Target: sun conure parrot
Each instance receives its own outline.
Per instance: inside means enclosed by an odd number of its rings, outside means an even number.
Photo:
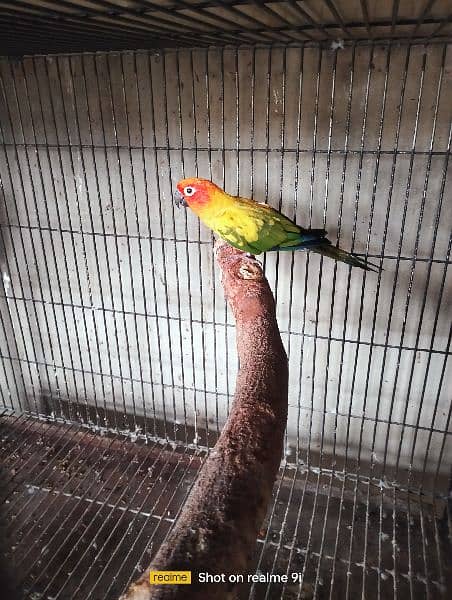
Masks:
[[[321,229],[306,229],[298,225],[287,217],[268,205],[236,196],[229,195],[211,181],[199,178],[188,178],[179,181],[174,197],[177,206],[189,206],[205,225],[234,247],[254,255],[273,250],[291,251],[296,250],[310,250],[320,254],[366,270],[374,270],[373,267],[377,267],[353,254],[336,247],[326,238],[326,231]]]

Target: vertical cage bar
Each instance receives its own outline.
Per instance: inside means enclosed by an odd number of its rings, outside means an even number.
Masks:
[[[13,128],[13,121],[11,115],[11,110],[7,95],[3,72],[0,72],[0,83],[3,100],[14,146],[14,154],[18,167],[19,181],[27,219],[29,223],[28,206],[25,199],[25,191],[18,153],[16,137]],[[21,319],[19,315],[16,293],[13,291],[14,304],[25,355],[25,360],[28,368],[36,415],[40,413],[40,409],[33,378],[31,371],[31,365],[33,361],[29,356]],[[19,214],[14,194],[13,178],[10,161],[8,157],[7,147],[3,141],[4,155],[10,187],[13,196],[16,215]],[[38,354],[33,335],[30,336],[38,382],[38,395],[43,389],[38,363]],[[25,249],[23,230],[19,227],[19,233],[26,272],[30,287],[32,279]],[[12,236],[11,227],[11,220],[5,196],[3,191],[5,214],[10,235]],[[30,332],[33,331],[27,304],[24,300],[24,306],[27,324]],[[37,329],[42,355],[44,355],[44,344],[41,331],[38,325]],[[19,265],[15,244],[11,244],[15,265]],[[24,290],[23,280],[20,269],[17,268],[19,286]],[[14,338],[18,362],[22,374],[21,361],[15,335]],[[38,315],[35,302],[32,301],[35,322],[39,323]],[[0,134],[5,140],[5,131],[0,119]],[[1,229],[3,248],[7,247],[4,236],[3,227]],[[11,268],[7,253],[5,256],[6,263],[9,273]],[[48,386],[50,390],[50,377],[46,368]],[[25,380],[23,389],[26,390]],[[2,191],[4,190],[2,181]]]
[[[36,67],[36,59],[31,59],[31,67],[36,86],[39,111],[43,125],[44,143],[46,147],[46,155],[49,166],[52,184],[52,191],[57,207],[56,213],[59,231],[59,239],[61,246],[66,275],[73,322],[76,334],[76,349],[80,359],[80,363],[83,371],[82,351],[74,307],[75,303],[69,278],[69,269],[66,249],[62,231],[62,224],[60,212],[58,205],[55,178],[48,146],[48,136],[43,104]],[[66,210],[69,216],[68,188],[64,176],[63,164],[60,147],[58,145],[57,149],[59,169],[62,175]],[[68,343],[72,366],[75,367],[74,360],[71,348],[69,331],[64,306],[62,307],[64,327]],[[87,391],[85,377],[85,373],[83,372],[83,386],[82,399],[85,403],[85,419],[89,421],[89,411],[87,401]],[[78,267],[76,270],[77,290],[83,303],[83,295]],[[52,94],[50,93],[50,104],[54,128],[56,132],[55,108]],[[56,266],[56,275],[60,297],[63,303],[62,283]],[[74,258],[77,254],[73,232],[71,230],[71,248]],[[82,308],[84,330],[85,336],[88,341],[87,325],[84,312]],[[75,172],[70,148],[69,150],[70,159],[73,178],[75,182]],[[56,252],[53,240],[53,234],[49,232],[53,254],[56,258]],[[45,80],[49,84],[49,74],[46,61],[44,61],[45,69]],[[42,176],[42,166],[38,157],[39,170],[41,175],[41,184],[44,191],[44,182]],[[93,367],[91,356],[91,350],[88,346],[89,365],[92,373]],[[78,188],[74,185],[76,202],[79,207]],[[37,145],[36,131],[33,125],[32,130],[35,144]],[[49,226],[51,225],[49,211],[45,210]],[[82,420],[78,407],[77,403],[76,415],[78,419]],[[26,80],[25,71],[22,64],[22,75],[25,82]],[[94,376],[92,375],[93,392],[95,389]],[[68,393],[69,411],[72,404]],[[97,412],[96,392],[94,398]],[[70,217],[70,224],[69,229],[73,229]],[[29,98],[28,85],[27,87],[27,98]],[[28,103],[30,112],[32,114],[30,103]],[[36,156],[39,157],[39,149]],[[75,390],[78,399],[77,388]]]
[[[193,386],[194,390],[193,401],[194,437],[193,442],[196,446],[202,440],[198,434],[198,406],[196,386],[196,378],[194,342],[194,338],[192,294],[192,289],[190,275],[190,265],[189,234],[187,214],[184,212],[183,216],[185,233],[185,268],[187,279],[187,284],[189,319],[189,327],[191,343],[191,361],[193,372]],[[178,131],[180,147],[180,168],[182,177],[186,177],[185,165],[183,123],[182,116],[182,94],[179,55],[179,50],[176,50],[175,58],[176,66],[176,76],[178,96],[177,104]],[[180,274],[177,264],[176,273],[178,296],[180,299],[179,284],[179,280]],[[166,130],[168,147],[169,149],[168,111],[166,114]],[[173,185],[171,165],[169,171],[169,185]],[[171,164],[171,159],[168,148],[168,160],[170,166]],[[165,85],[166,92],[166,68],[164,69]],[[204,399],[206,404],[206,391],[204,386]],[[175,219],[174,205],[171,211]],[[167,97],[165,93],[165,105],[167,108]],[[198,240],[200,240],[200,231],[198,228]]]

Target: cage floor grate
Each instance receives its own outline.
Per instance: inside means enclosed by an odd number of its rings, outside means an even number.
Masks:
[[[7,415],[1,418],[2,488],[2,526],[5,530],[3,554],[15,578],[29,599],[116,599],[129,581],[145,568],[174,521],[206,456],[205,450],[186,449],[179,445],[129,440],[123,436],[112,434],[101,435],[73,424],[54,424],[24,416]],[[263,580],[241,586],[240,598],[444,598],[452,582],[447,558],[450,554],[450,516],[445,502],[429,501],[413,494],[407,495],[388,484],[379,488],[358,477],[341,479],[319,471],[283,464],[274,488],[273,501],[256,545],[252,573]],[[287,585],[274,580],[285,574],[289,576]]]

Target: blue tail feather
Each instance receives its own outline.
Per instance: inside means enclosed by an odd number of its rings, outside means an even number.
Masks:
[[[368,262],[360,257],[332,245],[330,241],[325,236],[325,231],[321,230],[304,230],[300,236],[300,241],[294,245],[289,246],[277,246],[271,249],[281,251],[310,250],[338,261],[369,271],[378,271],[382,269],[379,266]]]

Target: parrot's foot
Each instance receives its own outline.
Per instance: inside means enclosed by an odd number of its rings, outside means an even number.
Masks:
[[[257,263],[257,264],[261,266],[263,264],[259,260],[257,256],[257,255],[250,253],[246,252],[248,253],[245,254],[246,258],[251,259]]]

